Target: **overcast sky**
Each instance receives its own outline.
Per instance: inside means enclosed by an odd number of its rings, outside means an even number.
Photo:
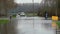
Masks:
[[[33,3],[32,0],[14,0],[14,2],[19,4],[20,3]],[[34,3],[41,3],[42,0],[34,0]]]

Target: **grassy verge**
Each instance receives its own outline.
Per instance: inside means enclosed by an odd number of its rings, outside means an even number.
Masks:
[[[57,24],[59,29],[60,29],[60,21],[57,21],[56,24]]]
[[[14,18],[16,18],[16,15],[11,16]]]
[[[3,19],[1,19],[0,22],[0,24],[5,24],[9,22],[9,20]]]
[[[37,13],[26,13],[26,16],[37,16]]]

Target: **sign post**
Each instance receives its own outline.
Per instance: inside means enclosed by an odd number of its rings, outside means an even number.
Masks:
[[[56,34],[57,34],[57,26],[56,22],[58,21],[58,16],[52,16],[52,26],[55,30],[56,28]]]

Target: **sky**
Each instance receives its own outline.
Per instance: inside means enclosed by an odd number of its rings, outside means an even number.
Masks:
[[[33,3],[33,0],[14,0],[14,2],[18,4],[21,3]],[[34,0],[34,3],[41,3],[42,0]]]

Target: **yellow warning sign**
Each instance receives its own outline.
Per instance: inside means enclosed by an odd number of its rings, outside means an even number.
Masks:
[[[52,16],[52,20],[58,20],[58,16]]]

